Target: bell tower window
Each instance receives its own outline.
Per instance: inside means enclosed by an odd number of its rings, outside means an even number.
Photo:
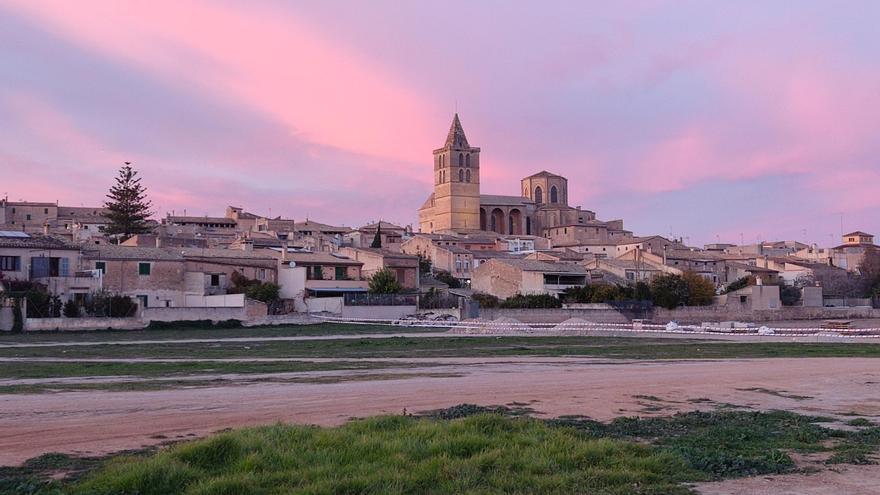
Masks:
[[[550,202],[554,204],[558,202],[558,191],[556,186],[552,186],[550,192]]]
[[[470,170],[466,170],[466,172],[465,176],[466,182],[470,183],[471,181],[471,172]]]
[[[460,167],[464,166],[464,157],[463,153],[460,153],[458,159],[458,166]]]
[[[470,154],[467,154],[465,160],[465,166],[468,168],[470,168],[471,164],[470,163]]]
[[[464,182],[464,171],[463,169],[459,169],[458,173],[459,177],[459,182]]]
[[[536,204],[540,204],[543,203],[543,192],[540,186],[539,186],[535,188],[535,195],[534,195]]]

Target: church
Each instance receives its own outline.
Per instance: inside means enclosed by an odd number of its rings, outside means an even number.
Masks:
[[[434,191],[419,210],[419,224],[421,233],[436,233],[463,234],[487,231],[502,235],[524,235],[545,236],[548,230],[555,227],[597,224],[594,212],[568,205],[568,179],[544,170],[521,180],[520,195],[513,196],[480,194],[480,148],[471,146],[468,141],[457,113],[456,112],[443,146],[433,151]]]

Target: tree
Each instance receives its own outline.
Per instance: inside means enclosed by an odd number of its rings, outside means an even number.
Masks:
[[[715,292],[715,286],[712,282],[693,271],[685,271],[682,277],[687,286],[688,296],[686,304],[690,306],[704,306],[711,305],[714,300]]]
[[[754,284],[754,279],[750,276],[745,276],[730,283],[723,291],[724,294],[734,292],[745,288],[749,286]]]
[[[864,257],[859,266],[858,271],[864,282],[865,290],[867,296],[876,296],[880,295],[880,250],[876,247],[871,247],[866,250]]]
[[[418,255],[419,265],[419,273],[427,275],[431,273],[432,269],[432,263],[430,258],[424,257],[420,254]]]
[[[280,286],[272,282],[258,282],[255,284],[248,286],[244,292],[246,297],[266,303],[277,301],[280,297]]]
[[[688,286],[684,279],[680,276],[673,274],[665,274],[655,277],[651,282],[651,291],[654,304],[669,309],[673,309],[687,302],[689,297]]]
[[[147,233],[149,229],[147,219],[152,213],[150,209],[152,205],[146,196],[146,189],[142,184],[137,172],[130,166],[130,162],[125,162],[125,166],[121,167],[116,178],[116,184],[111,187],[105,205],[108,211],[106,215],[109,221],[106,231],[107,234],[120,236],[124,240],[136,234]]]
[[[381,235],[381,220],[377,225],[377,229],[373,240],[370,247],[373,248],[381,248],[382,246]]]
[[[395,273],[391,270],[387,268],[384,268],[376,272],[369,280],[369,292],[377,294],[396,294],[402,292],[402,286],[397,280]]]

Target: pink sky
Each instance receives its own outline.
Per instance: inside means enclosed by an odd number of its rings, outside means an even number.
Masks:
[[[121,161],[132,161],[140,171],[160,215],[168,211],[220,215],[229,203],[260,213],[356,226],[378,218],[410,224],[431,186],[431,150],[442,143],[453,112],[458,109],[471,144],[482,147],[482,188],[485,193],[517,194],[519,178],[546,169],[569,177],[571,203],[597,211],[601,219],[622,218],[636,233],[687,236],[693,243],[786,238],[826,243],[839,232],[842,213],[846,230],[880,231],[880,137],[880,62],[874,50],[880,40],[872,21],[880,12],[876,2],[799,2],[796,8],[750,1],[726,7],[699,1],[551,2],[537,9],[530,3],[339,2],[209,2],[0,1],[0,191],[14,200],[57,200],[66,204],[99,204]]]

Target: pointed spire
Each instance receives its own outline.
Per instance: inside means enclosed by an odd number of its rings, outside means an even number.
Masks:
[[[466,148],[470,148],[458,115],[456,112],[454,118],[450,127],[445,144],[446,147],[451,147],[457,149]]]

